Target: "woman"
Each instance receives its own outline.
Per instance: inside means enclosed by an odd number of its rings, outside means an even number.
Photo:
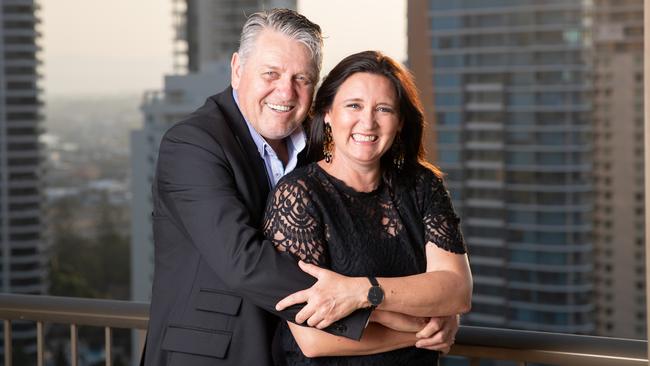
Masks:
[[[264,231],[279,251],[287,251],[301,260],[331,269],[347,276],[372,276],[383,290],[385,296],[371,316],[371,321],[360,342],[340,338],[318,330],[289,323],[281,329],[282,342],[288,364],[349,365],[431,365],[437,362],[438,353],[412,347],[417,340],[415,334],[423,325],[417,319],[466,312],[470,307],[472,282],[464,242],[456,216],[438,170],[424,162],[422,138],[424,124],[422,108],[411,76],[396,62],[378,52],[368,51],[351,55],[339,63],[324,80],[316,95],[309,140],[309,151],[314,163],[288,174],[276,187],[265,214]]]

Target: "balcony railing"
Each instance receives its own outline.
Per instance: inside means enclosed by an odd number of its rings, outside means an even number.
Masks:
[[[468,326],[461,326],[450,354],[468,358],[471,365],[478,365],[481,359],[491,359],[515,361],[520,365],[525,365],[530,362],[562,366],[600,365],[635,366],[648,365],[647,341],[564,334],[526,331]],[[72,366],[78,365],[78,326],[96,326],[105,328],[105,345],[106,365],[112,365],[112,328],[146,329],[148,321],[148,304],[144,303],[124,301],[9,294],[0,294],[0,317],[4,322],[4,365],[12,366],[12,349],[11,322],[16,320],[36,322],[37,328],[37,366],[44,365],[44,323],[68,324],[70,328],[70,356]]]

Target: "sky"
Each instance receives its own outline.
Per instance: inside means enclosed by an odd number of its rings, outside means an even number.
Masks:
[[[163,75],[172,73],[172,0],[40,0],[42,8],[39,15],[41,22],[40,26],[44,77],[41,84],[47,95],[110,95],[126,93],[140,94],[145,90],[162,89]],[[303,0],[298,3],[298,10],[321,26],[325,35],[324,72],[332,68],[340,59],[354,52],[370,49],[378,49],[399,60],[406,59],[406,0],[377,1],[369,0]]]

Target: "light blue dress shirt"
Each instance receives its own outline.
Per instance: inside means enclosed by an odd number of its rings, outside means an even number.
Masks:
[[[270,186],[272,189],[284,175],[292,171],[296,166],[298,162],[298,154],[306,147],[306,136],[301,125],[288,137],[286,141],[289,158],[286,167],[281,161],[274,150],[258,132],[254,128],[244,116],[248,128],[260,155],[264,162]],[[241,111],[236,90],[233,89],[233,97],[241,114]]]

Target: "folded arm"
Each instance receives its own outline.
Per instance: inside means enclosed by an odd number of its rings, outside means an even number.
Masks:
[[[471,307],[471,298],[473,283],[468,261],[466,254],[458,254],[447,251],[433,244],[426,244],[427,272],[415,275],[400,277],[383,277],[377,279],[384,291],[385,297],[378,309],[419,317],[436,317],[453,315],[468,312]],[[370,284],[366,277],[348,277],[340,276],[337,281],[341,292],[340,296],[349,299],[348,303],[357,308],[370,307],[367,297]],[[327,309],[314,309],[306,307],[296,314],[296,322],[300,324],[306,321],[310,325],[320,328],[324,325],[329,325],[329,321]],[[278,303],[278,309],[304,302],[308,294],[302,291],[288,296]],[[308,264],[301,264],[302,268],[316,278],[327,275],[331,275],[330,271]],[[345,295],[341,293],[347,291]]]
[[[377,278],[385,294],[384,300],[378,309],[396,312],[414,316],[446,316],[468,312],[471,306],[472,278],[466,254],[457,254],[446,251],[433,244],[427,244],[426,248],[427,260],[427,272],[415,275],[397,278]]]
[[[304,355],[308,357],[337,356],[350,356],[374,354],[389,351],[406,347],[413,346],[418,340],[414,333],[399,332],[382,326],[376,323],[370,323],[366,329],[360,341],[355,341],[326,333],[317,329],[300,326],[292,323],[288,323],[291,331],[296,341]]]
[[[376,310],[371,317],[371,321],[359,342],[328,334],[313,328],[308,328],[289,323],[289,327],[302,352],[308,357],[335,356],[365,355],[378,353],[412,346],[433,351],[449,352],[454,340],[459,325],[458,316],[432,318],[427,321],[417,318],[404,316],[400,314]],[[403,330],[396,330],[390,326],[396,326]],[[384,321],[390,324],[384,327]]]

